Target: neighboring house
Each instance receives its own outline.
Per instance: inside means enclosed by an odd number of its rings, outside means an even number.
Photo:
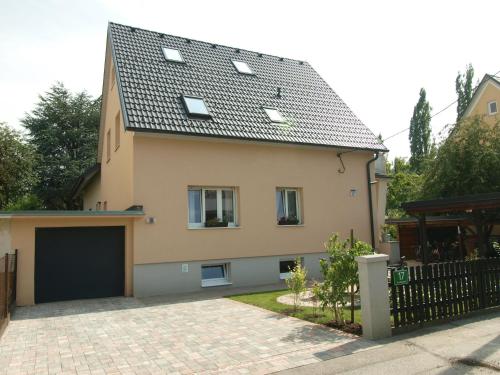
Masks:
[[[499,106],[500,104],[500,78],[492,75],[486,74],[474,92],[471,101],[464,114],[464,118],[468,117],[479,116],[487,123],[491,125],[497,124],[500,120]]]
[[[73,225],[71,216],[63,215],[50,226],[122,226],[119,221],[126,223],[125,234],[107,228],[104,233],[80,231],[74,236],[66,231],[36,234],[36,228],[43,227],[46,218],[11,216],[12,248],[19,248],[23,264],[23,245],[27,267],[22,300],[24,304],[55,299],[39,298],[33,289],[30,271],[42,275],[57,270],[31,260],[35,251],[40,262],[49,258],[51,239],[64,234],[78,248],[92,247],[80,243],[101,244],[100,235],[126,254],[113,263],[111,255],[106,259],[110,267],[120,263],[125,269],[125,295],[143,296],[196,291],[206,287],[225,285],[229,288],[277,283],[286,276],[295,258],[301,257],[312,278],[320,278],[319,259],[325,257],[324,243],[333,232],[347,239],[352,229],[356,238],[378,246],[381,213],[385,211],[385,179],[375,177],[374,160],[387,149],[307,62],[300,61],[109,23],[104,72],[101,120],[97,164],[79,179],[74,193],[83,197],[84,210],[70,215],[83,216]],[[105,273],[106,267],[94,272],[87,264],[85,277],[106,284],[114,277],[122,281],[123,273]],[[81,298],[74,292],[63,292],[64,299]],[[101,265],[98,253],[92,252],[95,264]],[[86,254],[84,249],[77,254],[84,262]],[[20,232],[22,220],[31,220]],[[125,242],[116,242],[125,235]]]

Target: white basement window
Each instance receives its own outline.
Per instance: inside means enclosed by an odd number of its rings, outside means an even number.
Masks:
[[[492,101],[488,103],[488,111],[490,115],[493,115],[497,113],[498,111],[497,107],[497,103],[496,101]]]
[[[238,72],[244,74],[253,75],[254,73],[246,62],[240,61],[232,60],[232,62]]]
[[[201,269],[201,277],[202,275],[201,286],[204,287],[217,286],[226,285],[230,284],[229,279],[228,272],[229,266],[228,262],[223,264],[219,264],[203,265]]]
[[[276,193],[276,198],[277,220],[278,225],[296,225],[301,224],[301,220],[299,200],[299,190],[295,188],[277,188]]]
[[[183,103],[187,112],[189,116],[198,117],[210,117],[210,114],[206,105],[203,98],[191,96],[182,96]]]
[[[180,51],[176,49],[165,47],[163,47],[163,52],[166,59],[166,60],[174,62],[179,62],[183,63],[184,61]]]
[[[190,187],[188,190],[188,207],[189,227],[193,228],[202,227],[233,227],[237,226],[236,214],[235,210],[236,204],[236,198],[235,189],[231,188],[212,188]]]
[[[290,277],[290,271],[291,271],[295,268],[296,264],[296,260],[294,259],[290,259],[288,260],[280,260],[279,264],[280,278],[280,279],[284,280]],[[304,259],[302,256],[300,259],[302,267],[304,266]]]
[[[277,123],[282,123],[285,121],[283,117],[279,111],[275,108],[263,107],[265,108],[263,108],[266,113],[271,121]]]

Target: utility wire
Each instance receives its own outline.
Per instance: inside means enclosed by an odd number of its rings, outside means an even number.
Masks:
[[[430,116],[431,119],[436,116],[440,114],[458,102],[458,99],[457,99],[439,111],[435,113]],[[406,128],[384,139],[382,142],[384,142],[405,132],[409,130],[411,128],[409,127]],[[500,73],[500,69],[499,71],[490,76],[496,76]],[[475,90],[479,87],[480,83],[473,90],[475,93]],[[446,124],[443,128],[449,125],[450,124]],[[441,128],[440,132],[443,130]]]

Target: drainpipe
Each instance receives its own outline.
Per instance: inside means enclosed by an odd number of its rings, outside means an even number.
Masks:
[[[368,191],[369,207],[370,227],[371,243],[373,251],[375,250],[375,243],[374,222],[373,207],[372,190],[371,188],[373,181],[371,180],[370,165],[374,162],[379,158],[379,152],[377,151],[374,157],[367,162],[366,167],[367,179]]]

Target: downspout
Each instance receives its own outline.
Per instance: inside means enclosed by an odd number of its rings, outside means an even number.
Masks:
[[[367,178],[368,194],[369,207],[370,227],[371,243],[373,251],[375,250],[375,242],[374,223],[373,206],[372,191],[371,187],[373,182],[371,179],[370,165],[374,162],[379,158],[379,153],[377,150],[374,157],[367,162],[366,167]]]

